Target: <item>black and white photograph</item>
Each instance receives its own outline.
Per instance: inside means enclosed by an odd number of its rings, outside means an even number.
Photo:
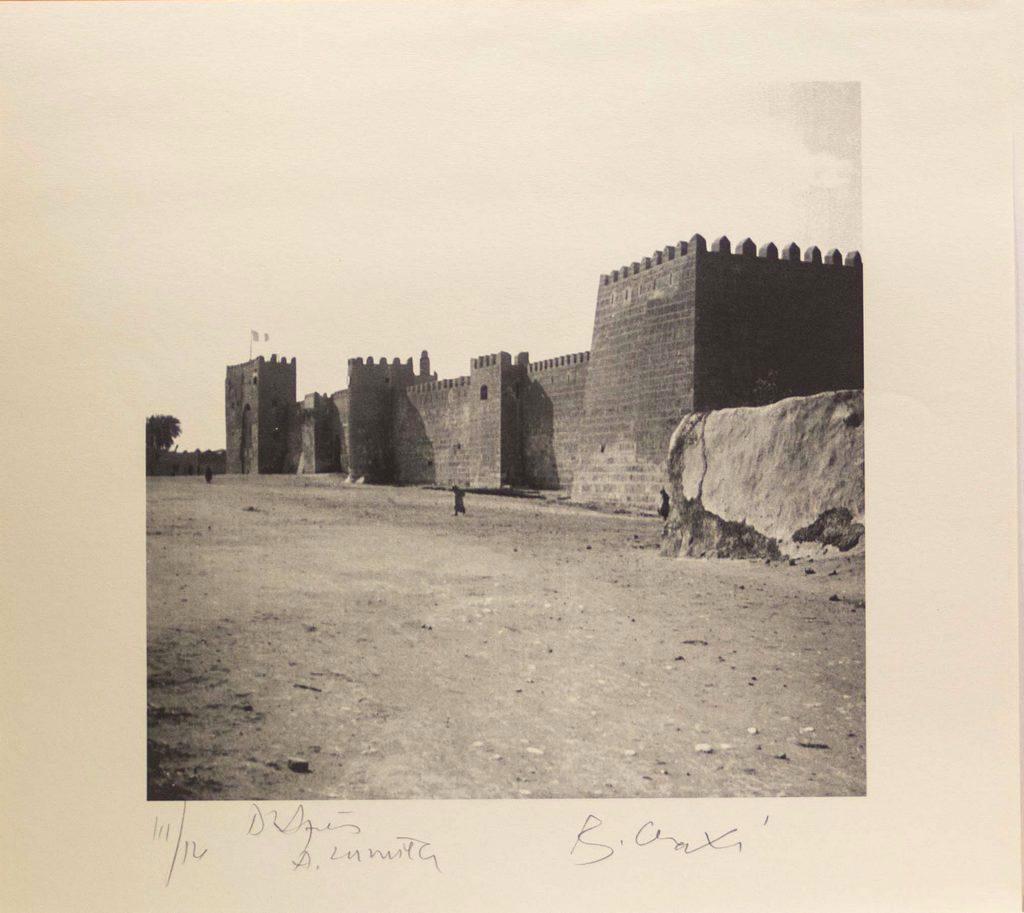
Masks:
[[[175,167],[217,202],[202,230],[211,243],[183,251],[176,298],[220,284],[218,302],[153,331],[177,356],[148,372],[146,429],[148,794],[151,799],[434,799],[864,795],[866,786],[863,270],[860,200],[860,85],[851,82],[755,83],[730,94],[731,105],[707,105],[712,86],[683,96],[675,83],[640,89],[593,66],[570,75],[551,65],[559,49],[542,43],[485,61],[473,58],[472,28],[400,58],[397,36],[359,39],[366,24],[339,7],[323,17],[335,30],[304,46],[304,81],[285,66],[272,93],[243,108],[258,76],[229,82],[204,144],[244,137],[231,157]],[[175,198],[163,231],[177,237],[195,217]],[[459,70],[480,65],[492,70],[485,96]],[[452,70],[432,65],[425,85],[423,58],[449,54]]]
[[[347,911],[638,913],[1019,911],[1021,903],[1024,486],[1019,444],[1024,385],[1024,141],[1024,12],[1005,0],[401,0],[24,0],[0,4],[0,302],[4,306],[0,657],[0,910],[124,913]]]

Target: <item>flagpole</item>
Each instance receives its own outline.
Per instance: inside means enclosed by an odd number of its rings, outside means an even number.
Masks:
[[[251,330],[249,335],[250,339],[250,346],[249,361],[253,360],[252,359],[252,334]]]

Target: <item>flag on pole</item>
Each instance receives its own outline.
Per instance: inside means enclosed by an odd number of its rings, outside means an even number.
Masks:
[[[259,341],[259,334],[256,330],[251,330],[251,340],[254,341]]]

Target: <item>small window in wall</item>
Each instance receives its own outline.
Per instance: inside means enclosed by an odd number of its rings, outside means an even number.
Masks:
[[[488,389],[487,385],[482,385],[480,389],[480,400],[488,400]]]

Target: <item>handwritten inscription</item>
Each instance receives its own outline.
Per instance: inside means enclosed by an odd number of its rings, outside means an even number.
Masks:
[[[583,866],[605,862],[627,847],[637,847],[642,848],[657,847],[675,854],[688,856],[704,851],[724,851],[741,852],[743,847],[738,828],[712,832],[702,831],[695,837],[683,836],[668,832],[652,820],[647,820],[634,830],[630,829],[628,839],[611,836],[602,819],[593,814],[588,814],[576,835],[570,854],[575,864]],[[768,820],[767,816],[763,824],[767,826]]]
[[[357,863],[372,862],[421,863],[431,865],[436,872],[441,873],[439,860],[429,841],[409,836],[397,836],[384,845],[372,845],[363,839],[361,826],[346,817],[351,812],[339,810],[316,819],[307,814],[304,805],[300,804],[288,815],[283,815],[275,809],[265,810],[254,802],[247,833],[248,837],[296,837],[297,851],[289,858],[293,871],[306,871],[319,870],[321,865],[339,862]],[[314,839],[319,835],[328,835],[319,839],[314,848]]]
[[[302,802],[283,811],[251,802],[245,831],[236,831],[240,840],[280,841],[286,862],[281,860],[293,872],[307,872],[336,867],[337,862],[364,865],[382,864],[442,872],[439,855],[429,840],[414,836],[397,836],[371,841],[349,810],[309,811]],[[742,837],[738,828],[687,831],[650,819],[623,829],[612,826],[596,814],[588,813],[576,833],[568,853],[574,866],[588,866],[606,862],[627,851],[663,854],[667,858],[683,858],[699,854],[740,853],[748,836]],[[178,870],[205,860],[209,849],[186,828],[188,802],[182,802],[180,816],[154,818],[151,840],[169,850],[164,886],[169,886]],[[762,826],[768,826],[767,816]]]
[[[185,823],[188,802],[183,802],[180,817],[176,820],[162,820],[158,815],[154,820],[152,841],[157,842],[171,843],[173,837],[174,846],[173,852],[169,861],[168,869],[165,881],[165,887],[169,886],[177,866],[186,864],[190,861],[202,860],[209,851],[196,841],[185,836]]]

